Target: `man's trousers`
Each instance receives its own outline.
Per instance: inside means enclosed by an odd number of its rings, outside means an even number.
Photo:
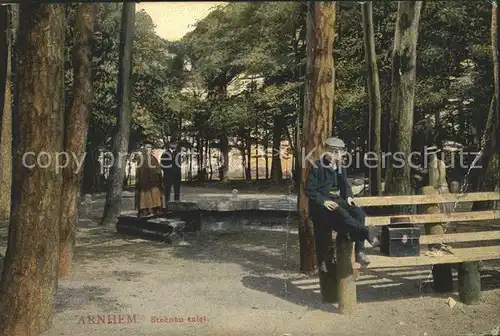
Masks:
[[[310,216],[313,221],[315,238],[317,246],[317,257],[319,261],[324,261],[323,257],[326,253],[331,241],[332,231],[334,231],[341,235],[348,236],[350,240],[355,242],[355,249],[356,253],[362,252],[364,248],[364,241],[368,239],[368,231],[365,225],[366,215],[362,209],[356,206],[350,206],[343,198],[331,199],[340,206],[334,210],[329,210],[323,206],[316,204],[310,206]]]
[[[179,179],[170,179],[166,178],[164,184],[165,182],[165,202],[168,202],[170,199],[170,197],[172,186],[174,190],[174,200],[176,201],[180,200],[180,186],[181,180]]]

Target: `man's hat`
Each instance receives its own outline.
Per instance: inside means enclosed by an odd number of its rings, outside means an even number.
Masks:
[[[326,146],[333,148],[345,149],[345,143],[340,139],[336,137],[329,137],[325,142]]]

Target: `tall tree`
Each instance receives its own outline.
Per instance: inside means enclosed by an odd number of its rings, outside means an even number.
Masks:
[[[499,29],[498,25],[500,20],[500,1],[496,0],[494,6],[494,11],[492,7],[492,11],[492,29],[492,44],[493,48],[492,51],[494,55],[493,57],[494,65],[494,88],[496,100],[496,110],[495,125],[494,129],[496,130],[495,137],[496,135],[496,146],[495,146],[497,150],[496,154],[500,156],[499,140],[500,118],[500,36]],[[500,160],[500,158],[497,157],[497,160]],[[496,19],[493,19],[494,15]]]
[[[496,154],[500,154],[500,150],[498,145],[498,141],[500,109],[500,89],[499,85],[500,57],[499,53],[500,35],[498,31],[498,22],[500,19],[500,13],[498,2],[492,4],[491,27],[491,47],[493,67],[493,97],[490,109],[485,130],[484,146],[489,156]]]
[[[87,133],[92,101],[92,92],[91,45],[93,37],[93,27],[96,7],[92,4],[77,4],[75,18],[75,39],[72,54],[73,71],[74,73],[73,90],[71,106],[67,113],[65,123],[64,146],[65,151],[71,160],[63,170],[63,196],[61,200],[60,249],[58,274],[62,276],[69,274],[72,259],[75,236],[80,186],[82,177],[82,166],[77,165],[83,161],[86,148]],[[78,158],[78,163],[73,158]]]
[[[53,302],[57,281],[57,272],[61,193],[62,177],[56,169],[55,155],[63,151],[64,86],[64,62],[65,6],[57,4],[36,4],[23,2],[20,6],[20,24],[18,52],[18,88],[19,92],[18,111],[13,123],[14,147],[14,173],[12,187],[12,204],[7,249],[0,287],[0,335],[10,336],[25,335],[38,335],[50,327],[53,317]],[[29,151],[38,155],[48,153],[50,161],[45,154],[41,156],[38,164],[32,156],[24,157]]]
[[[416,57],[418,30],[422,5],[422,1],[399,1],[392,57],[392,105],[390,127],[390,152],[403,155],[400,157],[389,156],[385,192],[389,194],[409,195],[412,191],[410,176],[410,166],[408,162],[408,157],[411,150],[411,145],[413,129],[413,121],[416,74]]]
[[[2,5],[0,8],[0,111],[1,109],[0,118],[0,220],[9,218],[11,202],[12,162],[12,65],[12,50],[13,36],[12,32],[13,16],[13,9],[11,5]]]
[[[380,162],[381,156],[381,99],[379,78],[375,48],[372,2],[366,1],[361,4],[362,9],[365,58],[368,73],[367,84],[369,103],[369,152],[376,153],[377,159],[377,166],[369,169],[369,175],[370,193],[373,197],[379,195],[381,191],[381,166]]]
[[[312,13],[308,14],[307,23],[312,25],[312,36],[309,36],[309,27],[306,28],[308,41],[313,43],[306,48],[312,48],[312,52],[307,54],[312,56],[311,64],[312,72],[307,71],[307,76],[311,75],[310,84],[306,85],[306,109],[303,132],[303,146],[305,153],[304,157],[317,158],[321,152],[326,139],[331,136],[332,130],[334,99],[334,79],[335,74],[333,54],[333,46],[335,35],[336,2],[312,2],[311,7]],[[300,266],[301,272],[309,273],[314,271],[316,265],[315,258],[315,247],[313,226],[308,214],[307,198],[305,197],[304,188],[312,165],[307,160],[302,162],[300,197],[299,203],[300,209],[299,233],[300,249]]]
[[[131,89],[132,51],[132,47],[134,32],[135,10],[135,3],[129,2],[123,4],[120,40],[119,65],[120,63],[117,93],[118,100],[117,117],[117,122],[113,139],[113,149],[114,163],[110,170],[110,175],[103,217],[101,221],[102,225],[112,224],[120,213],[122,201],[123,182],[125,174],[125,165],[126,153],[128,153],[130,130],[132,114]]]
[[[493,96],[491,101],[485,128],[481,143],[483,154],[481,160],[482,169],[477,174],[477,189],[481,191],[492,191],[499,186],[500,180],[499,176],[500,160],[500,153],[498,141],[499,125],[499,101],[500,97],[499,80],[499,73],[500,69],[499,62],[499,36],[498,29],[499,11],[498,6],[493,3],[491,10],[491,48],[493,67]],[[491,202],[474,202],[473,210],[484,210],[494,203]]]

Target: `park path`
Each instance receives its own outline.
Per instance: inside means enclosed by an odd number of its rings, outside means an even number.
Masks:
[[[186,237],[190,246],[174,246],[118,236],[110,229],[98,228],[93,221],[82,220],[78,236],[73,273],[59,282],[54,328],[44,336],[69,335],[169,335],[409,335],[478,335],[492,329],[498,322],[500,304],[499,275],[492,270],[484,275],[484,302],[478,306],[470,307],[459,305],[452,309],[445,303],[448,296],[434,295],[429,286],[430,270],[426,268],[377,270],[362,273],[359,282],[359,304],[357,312],[351,317],[339,315],[335,306],[321,303],[317,278],[298,275],[298,244],[296,238],[275,232],[247,232],[216,234],[204,233]],[[134,315],[136,324],[87,324],[90,315]],[[151,320],[158,317],[177,318],[177,322],[155,323]],[[202,322],[188,322],[187,317],[203,316]]]
[[[250,231],[191,234],[185,237],[189,245],[172,245],[120,236],[111,228],[98,227],[92,219],[82,218],[79,226],[73,273],[59,282],[54,328],[43,336],[76,335],[80,336],[163,335],[173,336],[180,335],[331,335],[348,336],[353,335],[426,336],[478,335],[488,332],[500,323],[500,268],[498,263],[487,264],[483,273],[483,302],[477,306],[463,306],[459,304],[452,309],[446,302],[450,295],[435,295],[430,288],[431,273],[429,268],[378,269],[362,272],[358,281],[358,310],[352,317],[339,315],[335,305],[321,303],[318,279],[298,274],[299,259],[298,236],[283,232]],[[135,315],[135,324],[82,324],[84,320],[97,315],[120,315]],[[175,322],[163,323],[152,322],[166,316]],[[201,322],[189,322],[188,318],[200,316]],[[450,296],[458,300],[456,293]]]

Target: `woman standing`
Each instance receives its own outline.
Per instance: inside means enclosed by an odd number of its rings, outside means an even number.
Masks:
[[[146,144],[142,151],[135,157],[138,161],[136,171],[136,182],[135,207],[138,211],[138,217],[142,217],[161,214],[164,207],[163,192],[162,173],[159,162],[152,153],[152,144]]]

